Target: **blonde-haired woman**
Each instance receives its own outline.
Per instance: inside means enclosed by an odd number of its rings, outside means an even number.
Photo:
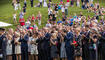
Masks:
[[[14,40],[15,38],[15,52],[17,60],[21,60],[21,45],[20,47],[21,43],[19,41],[20,37],[20,33],[19,32],[15,32],[14,34],[15,36]]]
[[[66,36],[66,33],[62,32],[61,38],[60,43],[61,41],[60,53],[60,58],[63,60],[67,60],[66,50],[65,45],[64,37]]]
[[[7,56],[7,60],[12,60],[12,47],[11,40],[12,42],[12,37],[8,32],[7,35],[7,40],[8,38],[6,50]]]
[[[36,41],[38,38],[37,33],[36,33],[32,36],[31,45],[31,54],[32,58],[31,56],[32,60],[38,60],[38,55],[37,57],[38,53],[37,45]]]
[[[52,33],[51,40],[50,39],[51,45],[51,57],[53,60],[57,60],[58,56],[58,55],[57,51],[58,53],[57,46],[57,34],[56,33]]]
[[[75,33],[75,37],[73,42],[74,48],[74,54],[75,60],[82,60],[82,43],[81,39],[82,41],[82,36],[80,35],[80,31],[81,27],[77,27]]]

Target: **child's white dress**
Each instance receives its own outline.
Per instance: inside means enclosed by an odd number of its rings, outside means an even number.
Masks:
[[[47,5],[46,0],[44,0],[44,2],[43,7],[47,7]]]
[[[63,14],[65,11],[65,10],[64,6],[61,8]]]

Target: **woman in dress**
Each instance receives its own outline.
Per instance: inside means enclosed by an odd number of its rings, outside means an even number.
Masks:
[[[74,54],[75,60],[82,60],[82,43],[81,39],[82,41],[80,33],[80,27],[79,27],[75,29],[75,37],[73,42],[74,48]]]
[[[32,31],[31,28],[28,32],[29,37],[28,46],[28,52],[29,60],[33,60],[31,58],[31,45],[32,35]]]
[[[15,45],[15,52],[17,60],[21,60],[21,48],[20,44],[21,44],[19,41],[20,37],[20,33],[15,31],[14,36],[15,34],[15,39],[14,37],[15,43],[14,41]]]
[[[11,43],[12,39],[12,35],[8,34],[7,35],[7,40],[8,38],[6,50],[7,56],[7,60],[12,60],[12,44]]]
[[[32,37],[31,42],[31,52],[32,60],[38,60],[38,55],[37,57],[38,53],[37,45],[36,41],[38,38],[37,34],[39,33],[35,33]]]
[[[57,60],[58,56],[58,55],[57,51],[58,53],[57,48],[57,34],[56,33],[52,33],[51,40],[50,39],[51,45],[51,57],[53,60]]]
[[[61,45],[60,54],[60,58],[63,60],[67,60],[66,52],[65,45],[64,36],[65,38],[66,33],[63,32],[62,36],[61,34]]]

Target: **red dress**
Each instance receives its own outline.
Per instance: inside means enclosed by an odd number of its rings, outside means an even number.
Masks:
[[[24,26],[25,24],[24,18],[20,19],[19,18],[19,22],[21,26]]]
[[[32,20],[35,20],[35,18],[36,17],[32,16]]]

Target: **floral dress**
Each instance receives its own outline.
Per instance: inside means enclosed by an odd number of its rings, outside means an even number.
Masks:
[[[6,51],[7,55],[12,55],[12,47],[11,40],[8,40],[7,43]]]

